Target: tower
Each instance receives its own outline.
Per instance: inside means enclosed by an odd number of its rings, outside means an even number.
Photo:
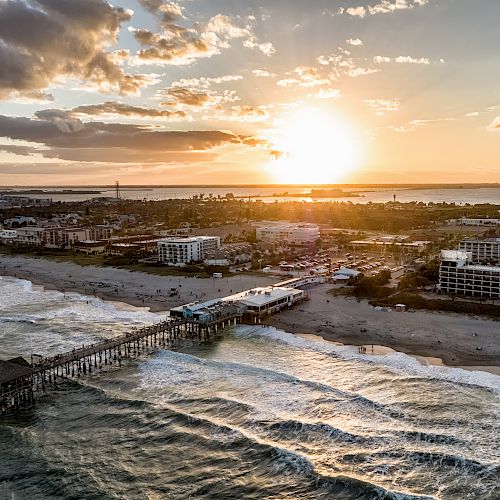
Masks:
[[[120,188],[119,181],[115,181],[115,197],[118,201],[120,198]]]

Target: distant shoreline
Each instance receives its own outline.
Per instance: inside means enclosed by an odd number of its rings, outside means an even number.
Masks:
[[[399,184],[397,183],[379,184],[375,183],[360,183],[358,184],[349,183],[345,184],[191,184],[153,185],[149,184],[143,185],[138,184],[132,185],[125,184],[120,185],[120,189],[134,189],[143,190],[147,188],[228,188],[286,188],[290,189],[309,188],[356,188],[391,189],[461,189],[488,188],[500,188],[500,183],[446,183],[440,184],[436,183],[430,184],[404,183]],[[53,185],[25,186],[20,185],[0,186],[0,191],[11,190],[52,189],[115,189],[115,185],[105,185],[61,185],[57,186]]]
[[[311,300],[294,309],[269,317],[264,324],[292,333],[320,335],[327,340],[355,346],[370,345],[381,345],[411,355],[442,359],[447,366],[497,366],[500,358],[500,322],[488,319],[463,315],[422,311],[397,313],[377,311],[366,302],[332,296],[328,291],[332,285],[321,285],[311,290]],[[197,278],[167,277],[113,268],[88,266],[84,267],[71,263],[17,256],[0,256],[0,275],[15,276],[50,289],[99,296],[102,300],[123,302],[136,307],[149,307],[152,312],[165,311],[175,306],[199,299],[206,300],[227,295],[258,286],[269,285],[280,280],[276,277],[267,277],[243,275],[218,280]],[[173,285],[180,290],[180,297],[169,297],[168,292]]]

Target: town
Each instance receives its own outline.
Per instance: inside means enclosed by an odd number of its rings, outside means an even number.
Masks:
[[[288,201],[269,203],[238,198],[228,192],[225,197],[199,194],[189,199],[154,201],[122,199],[117,191],[117,197],[95,198],[81,202],[53,202],[49,199],[9,194],[0,196],[0,255],[29,255],[68,261],[84,265],[112,266],[164,275],[220,278],[240,274],[269,275],[285,278],[315,276],[334,285],[333,293],[362,297],[380,306],[425,308],[458,311],[464,306],[469,311],[496,316],[500,315],[495,300],[500,298],[500,222],[498,205],[462,206],[434,203],[414,203],[358,204],[335,202],[302,202]],[[169,294],[175,296],[180,290],[172,286]]]

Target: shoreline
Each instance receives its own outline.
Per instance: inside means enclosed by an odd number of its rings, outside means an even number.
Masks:
[[[500,322],[493,320],[456,314],[425,311],[390,312],[377,310],[364,301],[342,297],[335,297],[327,292],[333,286],[325,284],[310,289],[311,299],[293,309],[268,317],[263,324],[295,334],[320,336],[325,340],[351,346],[378,346],[428,360],[433,359],[448,366],[469,369],[483,367],[484,371],[495,373],[500,357]],[[124,303],[134,307],[147,308],[153,313],[164,312],[173,307],[197,300],[206,300],[227,295],[258,286],[270,285],[277,282],[282,278],[243,275],[221,279],[170,277],[120,269],[90,266],[84,267],[69,262],[59,262],[21,256],[0,256],[0,274],[27,280],[48,290],[55,290],[96,296],[106,301]],[[169,297],[168,292],[174,285],[180,291],[179,296]]]

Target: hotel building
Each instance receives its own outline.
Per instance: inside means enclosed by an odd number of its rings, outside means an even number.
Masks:
[[[196,236],[198,237],[180,238],[166,238],[158,241],[158,261],[173,266],[184,266],[189,263],[202,261],[207,256],[220,248],[220,237],[210,236]]]
[[[500,266],[489,266],[470,264],[471,255],[459,250],[442,250],[442,260],[439,272],[439,290],[445,293],[484,298],[500,299]]]
[[[483,261],[492,262],[500,262],[500,237],[495,239],[479,240],[464,240],[459,243],[459,250],[471,254],[471,258],[473,262],[479,262]]]
[[[303,223],[295,224],[284,222],[263,222],[256,224],[256,238],[261,241],[276,242],[281,241],[289,244],[304,245],[314,244],[320,237],[320,233],[318,225]]]

